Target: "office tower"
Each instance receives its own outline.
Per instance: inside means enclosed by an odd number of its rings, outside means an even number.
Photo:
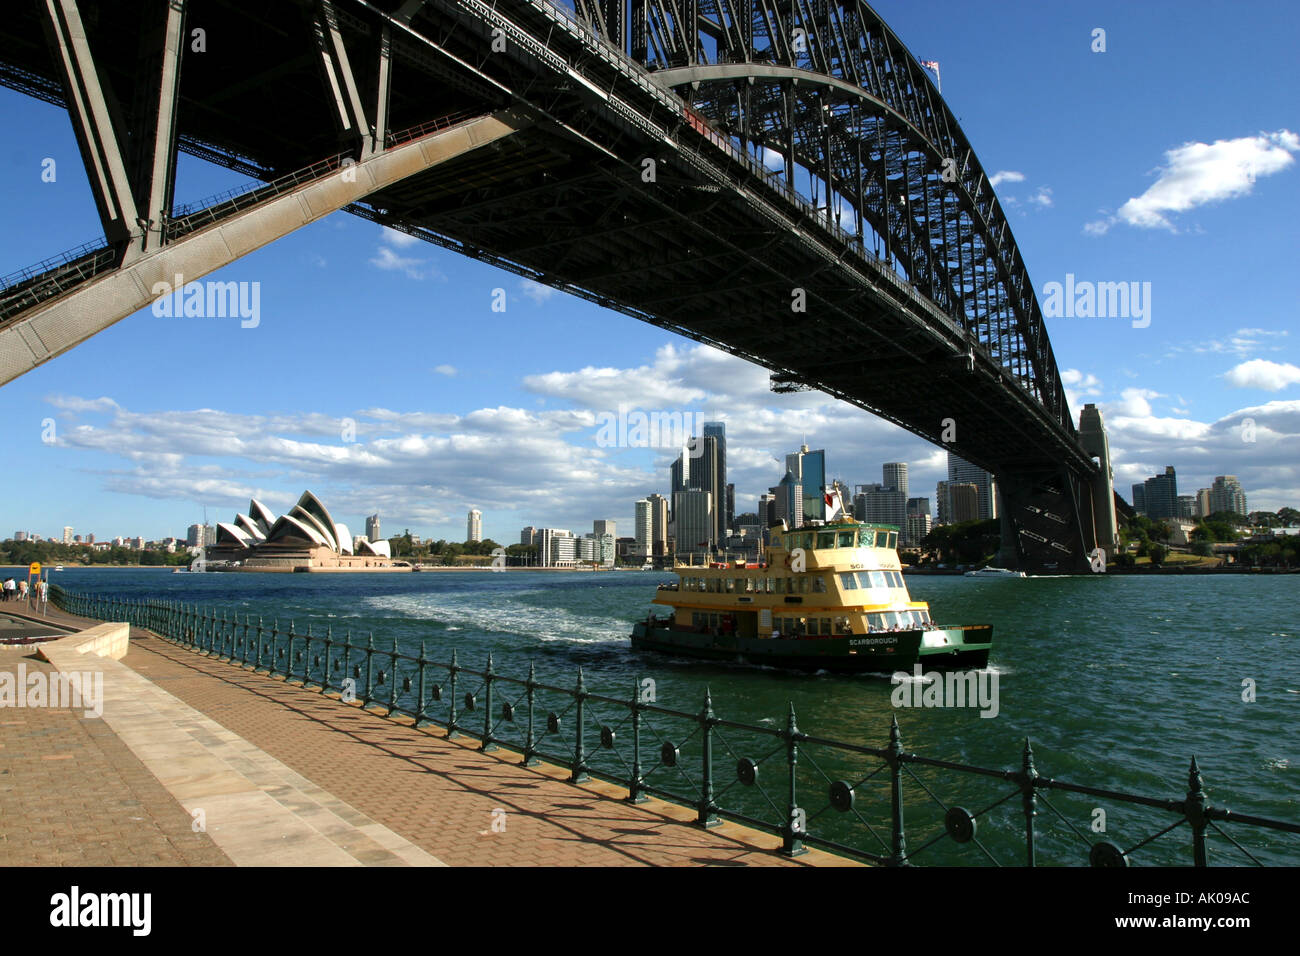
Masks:
[[[616,521],[607,519],[597,519],[593,521],[593,534],[597,536],[605,534],[616,535]]]
[[[716,468],[716,483],[712,487],[701,485],[702,489],[712,492],[718,513],[715,524],[717,533],[715,540],[720,541],[725,533],[732,525],[734,517],[734,488],[729,488],[727,480],[727,446],[725,422],[716,421],[702,423],[702,434],[705,439],[713,438],[715,442],[714,450],[715,462],[711,467]],[[706,458],[709,451],[706,445]]]
[[[536,543],[536,537],[539,530],[533,526],[527,526],[521,530],[520,537],[520,545],[530,546]]]
[[[714,525],[712,518],[714,511],[712,496],[708,491],[689,489],[674,494],[673,509],[676,528],[677,550],[679,554],[698,552],[711,552],[717,540],[713,536]]]
[[[669,503],[667,498],[656,493],[646,497],[649,503],[651,519],[650,548],[646,553],[658,557],[663,557],[668,553],[667,544]]]
[[[577,560],[577,543],[570,531],[561,529],[543,528],[538,530],[535,541],[538,553],[538,565],[544,567],[562,567],[573,566]]]
[[[725,528],[729,530],[735,526],[735,487],[733,483],[728,483],[726,486],[726,503],[724,523]]]
[[[68,545],[73,543],[73,526],[66,526],[63,528],[62,543]]]
[[[857,486],[857,492],[854,497],[855,516],[861,520],[873,523],[890,525],[902,529],[906,513],[906,499],[903,493],[893,488],[875,483]]]
[[[802,485],[791,472],[787,471],[778,485],[770,490],[774,497],[774,507],[773,522],[785,521],[790,529],[802,526],[804,519],[803,505],[804,501]]]
[[[774,522],[774,504],[776,496],[772,493],[759,495],[757,510],[758,521],[761,527],[765,529],[771,526]]]
[[[637,500],[634,504],[634,523],[635,541],[642,554],[649,555],[651,551],[653,528],[653,519],[651,503],[648,498]]]
[[[929,515],[932,513],[930,499],[923,497],[907,498],[906,509],[906,513],[908,516],[924,514]]]
[[[1191,519],[1196,517],[1196,495],[1179,495],[1177,501],[1177,517],[1181,519]]]
[[[1232,512],[1242,515],[1248,515],[1246,495],[1236,476],[1216,476],[1209,490],[1209,514],[1220,512]]]
[[[380,519],[377,513],[366,518],[365,525],[365,534],[367,539],[372,542],[377,542],[381,540]]]
[[[1147,479],[1143,485],[1146,516],[1153,519],[1177,518],[1177,486],[1175,470],[1172,465],[1166,467],[1164,474],[1159,474]]]
[[[482,541],[482,529],[481,525],[482,513],[479,509],[470,509],[467,518],[467,531],[466,542],[478,542]]]
[[[978,494],[978,520],[986,520],[998,517],[997,503],[996,480],[989,472],[948,452],[948,482],[975,484]]]
[[[204,526],[195,523],[188,527],[186,540],[187,546],[194,547],[202,547],[204,544]]]
[[[966,482],[948,482],[948,489],[951,511],[951,520],[953,524],[981,519],[980,510],[980,489],[977,484]]]
[[[882,484],[886,488],[891,488],[902,493],[905,499],[908,495],[908,464],[899,462],[884,463],[882,470],[883,476]]]
[[[800,451],[786,455],[786,471],[801,487],[802,500],[800,510],[803,521],[824,520],[826,512],[824,497],[826,484],[825,450],[810,451],[807,445],[801,445]]]
[[[1147,510],[1145,494],[1145,486],[1141,483],[1135,483],[1131,486],[1132,502],[1133,508],[1138,514],[1145,515]]]

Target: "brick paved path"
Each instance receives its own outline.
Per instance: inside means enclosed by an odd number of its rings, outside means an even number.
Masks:
[[[310,690],[187,650],[133,628],[130,652],[122,662],[150,681],[274,757],[321,788],[450,865],[845,865],[850,862],[815,850],[792,861],[769,851],[780,845],[777,838],[730,823],[706,831],[691,824],[695,811],[656,800],[635,807],[622,801],[625,789],[594,781],[577,787],[566,782],[567,771],[551,766],[522,768],[513,752],[479,753],[476,740],[445,740],[437,729],[417,730],[407,721],[387,719]],[[78,620],[51,610],[49,620],[71,622]],[[28,814],[0,802],[0,812]],[[187,831],[189,818],[178,805],[176,809]]]
[[[84,719],[78,710],[0,708],[0,866],[25,865],[137,866],[142,865],[229,865],[229,860],[205,833],[192,832],[192,817],[101,720]],[[15,672],[20,661],[28,672],[49,672],[52,668],[25,649],[0,651],[0,669]]]

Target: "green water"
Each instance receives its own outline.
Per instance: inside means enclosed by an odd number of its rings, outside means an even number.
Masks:
[[[1295,576],[1123,577],[992,579],[911,576],[908,585],[942,623],[992,623],[995,637],[989,673],[997,678],[997,715],[983,718],[978,707],[896,708],[889,676],[801,675],[742,665],[719,666],[631,651],[630,624],[645,615],[657,583],[672,576],[641,572],[432,573],[408,575],[173,575],[164,571],[70,570],[54,576],[66,589],[196,602],[320,632],[374,634],[378,646],[415,654],[424,640],[430,656],[445,661],[454,647],[463,666],[480,669],[491,652],[497,673],[523,678],[532,662],[539,681],[571,687],[581,666],[589,691],[625,698],[648,677],[659,707],[696,713],[709,689],[718,717],[768,727],[783,726],[791,704],[806,734],[872,746],[886,745],[891,716],[897,716],[905,748],[922,755],[994,768],[1018,768],[1024,739],[1031,738],[1039,774],[1073,782],[1178,800],[1186,790],[1189,761],[1197,756],[1212,803],[1246,813],[1300,822],[1300,669]],[[809,830],[880,852],[868,825],[888,840],[888,778],[882,773],[857,787],[857,816],[827,808],[827,786],[837,778],[856,784],[879,763],[810,744],[802,749],[799,804],[807,809]],[[1088,851],[1064,820],[1093,840],[1108,839],[1127,849],[1175,820],[1173,816],[1109,801],[1058,794],[1039,806],[1039,862],[1079,864]],[[777,740],[722,726],[714,751],[717,800],[771,822],[782,819],[788,798],[784,755]],[[935,832],[943,811],[921,784],[943,803],[979,810],[1014,792],[1004,781],[918,770],[905,789],[909,848],[914,852]],[[642,730],[649,783],[688,791],[699,778],[699,739],[691,723],[651,714]],[[1024,858],[1019,795],[980,820],[979,840],[1004,864]],[[607,723],[619,733],[617,751],[593,749],[593,765],[622,774],[630,757],[630,728],[620,707],[592,702],[588,731]],[[1234,824],[1226,831],[1267,864],[1300,863],[1300,836],[1264,834]],[[1186,826],[1134,854],[1139,863],[1188,862]],[[918,863],[982,862],[979,850],[943,842],[917,856]],[[741,756],[760,761],[758,786],[740,785],[734,769]],[[1212,863],[1248,863],[1221,837],[1212,838]],[[657,767],[659,747],[667,739],[683,754],[678,768]],[[538,706],[563,712],[569,701],[543,692]],[[522,698],[517,690],[500,685],[497,700]],[[1093,832],[1098,808],[1105,811],[1105,834]],[[1253,682],[1255,700],[1242,700],[1247,681]],[[572,710],[563,725],[572,740]]]

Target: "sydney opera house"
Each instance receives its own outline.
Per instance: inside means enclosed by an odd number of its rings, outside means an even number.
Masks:
[[[357,539],[356,548],[346,525],[334,521],[322,502],[309,491],[305,491],[291,510],[278,518],[257,499],[250,500],[248,513],[239,513],[233,522],[218,522],[215,544],[207,548],[206,557],[209,567],[214,565],[266,571],[410,569],[406,562],[392,560],[388,542]]]

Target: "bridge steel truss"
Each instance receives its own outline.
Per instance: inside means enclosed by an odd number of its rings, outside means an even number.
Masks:
[[[106,240],[0,288],[0,382],[18,375],[148,302],[149,276],[182,271],[188,281],[338,207],[749,359],[771,370],[774,389],[816,388],[878,414],[995,472],[1002,490],[1007,558],[1027,567],[1081,568],[1092,544],[1089,485],[1098,470],[1078,441],[1033,287],[993,189],[957,122],[918,62],[866,4],[825,0],[578,0],[574,12],[543,0],[159,0],[127,5],[109,0],[31,0],[35,12],[0,26],[0,83],[69,108]],[[176,209],[171,195],[178,149],[244,172],[268,185],[202,209]],[[459,145],[402,165],[392,155],[423,137],[446,137],[449,116],[482,127]],[[199,22],[224,33],[200,56],[185,51],[186,30]],[[212,238],[237,226],[246,236],[214,256]],[[132,294],[95,297],[91,286],[114,283]]]

